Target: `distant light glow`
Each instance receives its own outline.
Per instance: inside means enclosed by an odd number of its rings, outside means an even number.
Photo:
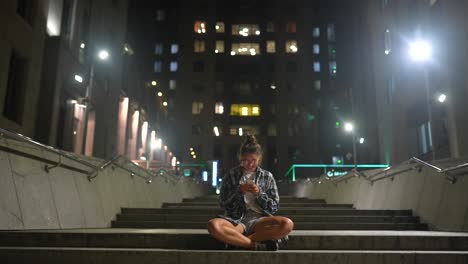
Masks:
[[[260,35],[260,31],[258,29],[255,33],[256,35]]]
[[[216,137],[219,137],[220,133],[219,134],[219,130],[217,126],[213,126],[215,127],[213,129]]]
[[[152,81],[151,84],[152,86],[156,86],[157,84],[157,82],[156,81]]]
[[[177,163],[176,164],[177,160],[175,156],[173,158],[172,156],[171,164],[174,168],[175,167]]]
[[[198,157],[195,155],[193,155],[193,159],[196,159]]]
[[[253,107],[252,110],[252,114],[255,115],[259,115],[259,107]]]
[[[75,81],[79,82],[80,83],[84,82],[83,81],[83,80],[82,76],[78,75],[75,75],[74,77]]]
[[[447,97],[445,94],[440,94],[438,98],[438,100],[440,103],[444,103]]]
[[[213,161],[212,164],[212,186],[217,186],[218,180],[218,161]]]
[[[242,107],[241,110],[241,115],[243,116],[247,116],[249,111],[249,108],[247,107]]]
[[[109,52],[106,50],[101,50],[98,54],[99,58],[102,60],[107,60],[109,57]]]
[[[420,62],[428,61],[431,58],[432,54],[432,50],[431,45],[427,42],[422,40],[418,40],[410,44],[409,53],[410,56],[413,61]]]
[[[270,88],[274,90],[276,89],[276,85],[275,84],[271,84]]]
[[[236,52],[235,51],[231,51],[230,55],[231,53],[231,57],[232,56],[236,55]]]
[[[366,141],[365,140],[362,136],[359,140],[359,143],[362,144]]]
[[[193,151],[192,150],[190,154],[192,155],[195,155],[195,152]]]
[[[352,123],[345,123],[344,127],[345,131],[349,132],[353,131],[354,128]]]
[[[159,92],[157,93],[158,97],[162,97],[163,95],[163,93],[161,92]]]
[[[194,150],[193,147],[189,147],[191,148],[188,150],[193,151]]]
[[[142,160],[146,161],[147,160],[145,156],[142,155],[140,158]]]
[[[215,53],[219,53],[218,49],[215,49]]]
[[[208,181],[208,172],[207,171],[203,171],[202,174],[203,180],[204,182]]]
[[[240,127],[238,130],[238,132],[239,136],[243,136],[243,129]]]
[[[84,49],[85,47],[85,43],[81,43],[80,46],[81,49]]]
[[[167,106],[168,105],[167,101],[164,101],[163,104],[163,106]]]

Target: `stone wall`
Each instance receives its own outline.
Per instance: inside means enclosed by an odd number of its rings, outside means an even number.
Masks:
[[[291,192],[294,196],[316,198],[324,198],[329,203],[353,203],[356,209],[412,209],[415,215],[420,216],[422,222],[428,223],[431,229],[447,231],[468,231],[468,176],[460,176],[454,184],[446,180],[443,174],[424,168],[420,171],[412,170],[390,178],[383,179],[372,184],[362,178],[354,177],[336,184],[327,180],[322,180],[321,184],[312,181],[302,182],[293,185]],[[452,159],[436,163],[437,166],[444,168],[456,165],[468,161],[462,159],[456,160]],[[376,171],[366,171],[369,176]]]
[[[191,198],[204,195],[214,191],[209,186],[198,184],[189,178],[169,179],[160,176],[154,177],[152,183],[148,184],[144,178],[133,176],[129,172],[117,167],[109,167],[100,172],[97,177],[88,182],[87,174],[60,167],[53,169],[48,173],[44,170],[47,160],[58,161],[58,155],[22,142],[0,138],[0,229],[48,229],[71,228],[96,228],[109,227],[111,222],[122,207],[141,207],[156,208],[161,207],[163,202],[179,202],[184,198]],[[90,171],[90,168],[62,157],[63,164],[82,170]],[[90,158],[88,162],[99,164],[104,161]],[[28,157],[29,154],[46,160],[41,161]]]

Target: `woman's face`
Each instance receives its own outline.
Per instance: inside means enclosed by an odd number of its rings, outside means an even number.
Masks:
[[[245,171],[250,172],[252,172],[256,171],[257,166],[259,163],[261,159],[261,156],[257,154],[252,154],[248,153],[250,154],[243,154],[241,157],[241,165]]]

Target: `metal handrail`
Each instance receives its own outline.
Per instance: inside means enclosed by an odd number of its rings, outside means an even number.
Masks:
[[[59,159],[62,155],[63,156],[78,163],[93,169],[97,168],[96,167],[96,166],[88,162],[78,159],[67,153],[49,146],[43,144],[33,140],[32,139],[21,134],[17,133],[1,128],[0,129],[0,135],[2,136],[6,136],[13,139],[22,141],[36,146],[58,155],[59,155]],[[58,163],[59,164],[61,163],[61,159]],[[48,169],[54,169],[49,167]]]
[[[88,171],[87,170],[88,180],[92,181],[91,180],[97,177],[99,171],[104,169],[109,166],[112,165],[131,173],[131,176],[137,176],[141,178],[145,179],[150,182],[151,179],[156,175],[145,169],[133,163],[132,161],[121,155],[119,155],[97,166],[93,164],[83,160],[69,153],[38,142],[33,140],[32,139],[21,134],[4,129],[0,127],[0,136],[5,136],[12,139],[21,141],[35,146],[53,153],[59,155],[59,160],[56,164],[51,166],[45,165],[43,169],[47,172],[58,167],[62,167],[63,164],[62,157],[65,157],[75,162],[85,166],[92,170]],[[129,164],[136,167],[140,170],[143,170],[147,175],[146,177],[124,167],[117,163],[117,161],[122,159]]]
[[[371,175],[367,175],[362,171],[358,171],[354,169],[349,172],[345,175],[336,177],[330,177],[335,184],[345,181],[353,177],[361,177],[366,180],[372,184],[377,181],[378,181],[401,174],[405,172],[410,171],[416,169],[420,170],[422,167],[426,167],[439,173],[443,173],[446,179],[453,184],[455,183],[458,177],[466,174],[448,175],[448,173],[465,168],[468,168],[468,163],[464,163],[453,166],[443,169],[432,164],[415,157],[412,158],[398,165],[393,167],[389,167],[379,171]],[[389,173],[390,171],[401,167],[405,165],[415,164],[413,163],[418,163],[414,166]],[[382,174],[386,174],[384,176],[376,177]]]

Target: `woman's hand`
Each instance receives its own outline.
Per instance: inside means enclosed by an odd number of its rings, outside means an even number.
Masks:
[[[257,185],[253,184],[240,184],[240,189],[242,193],[245,193],[250,192],[256,194],[258,194],[260,191]]]

